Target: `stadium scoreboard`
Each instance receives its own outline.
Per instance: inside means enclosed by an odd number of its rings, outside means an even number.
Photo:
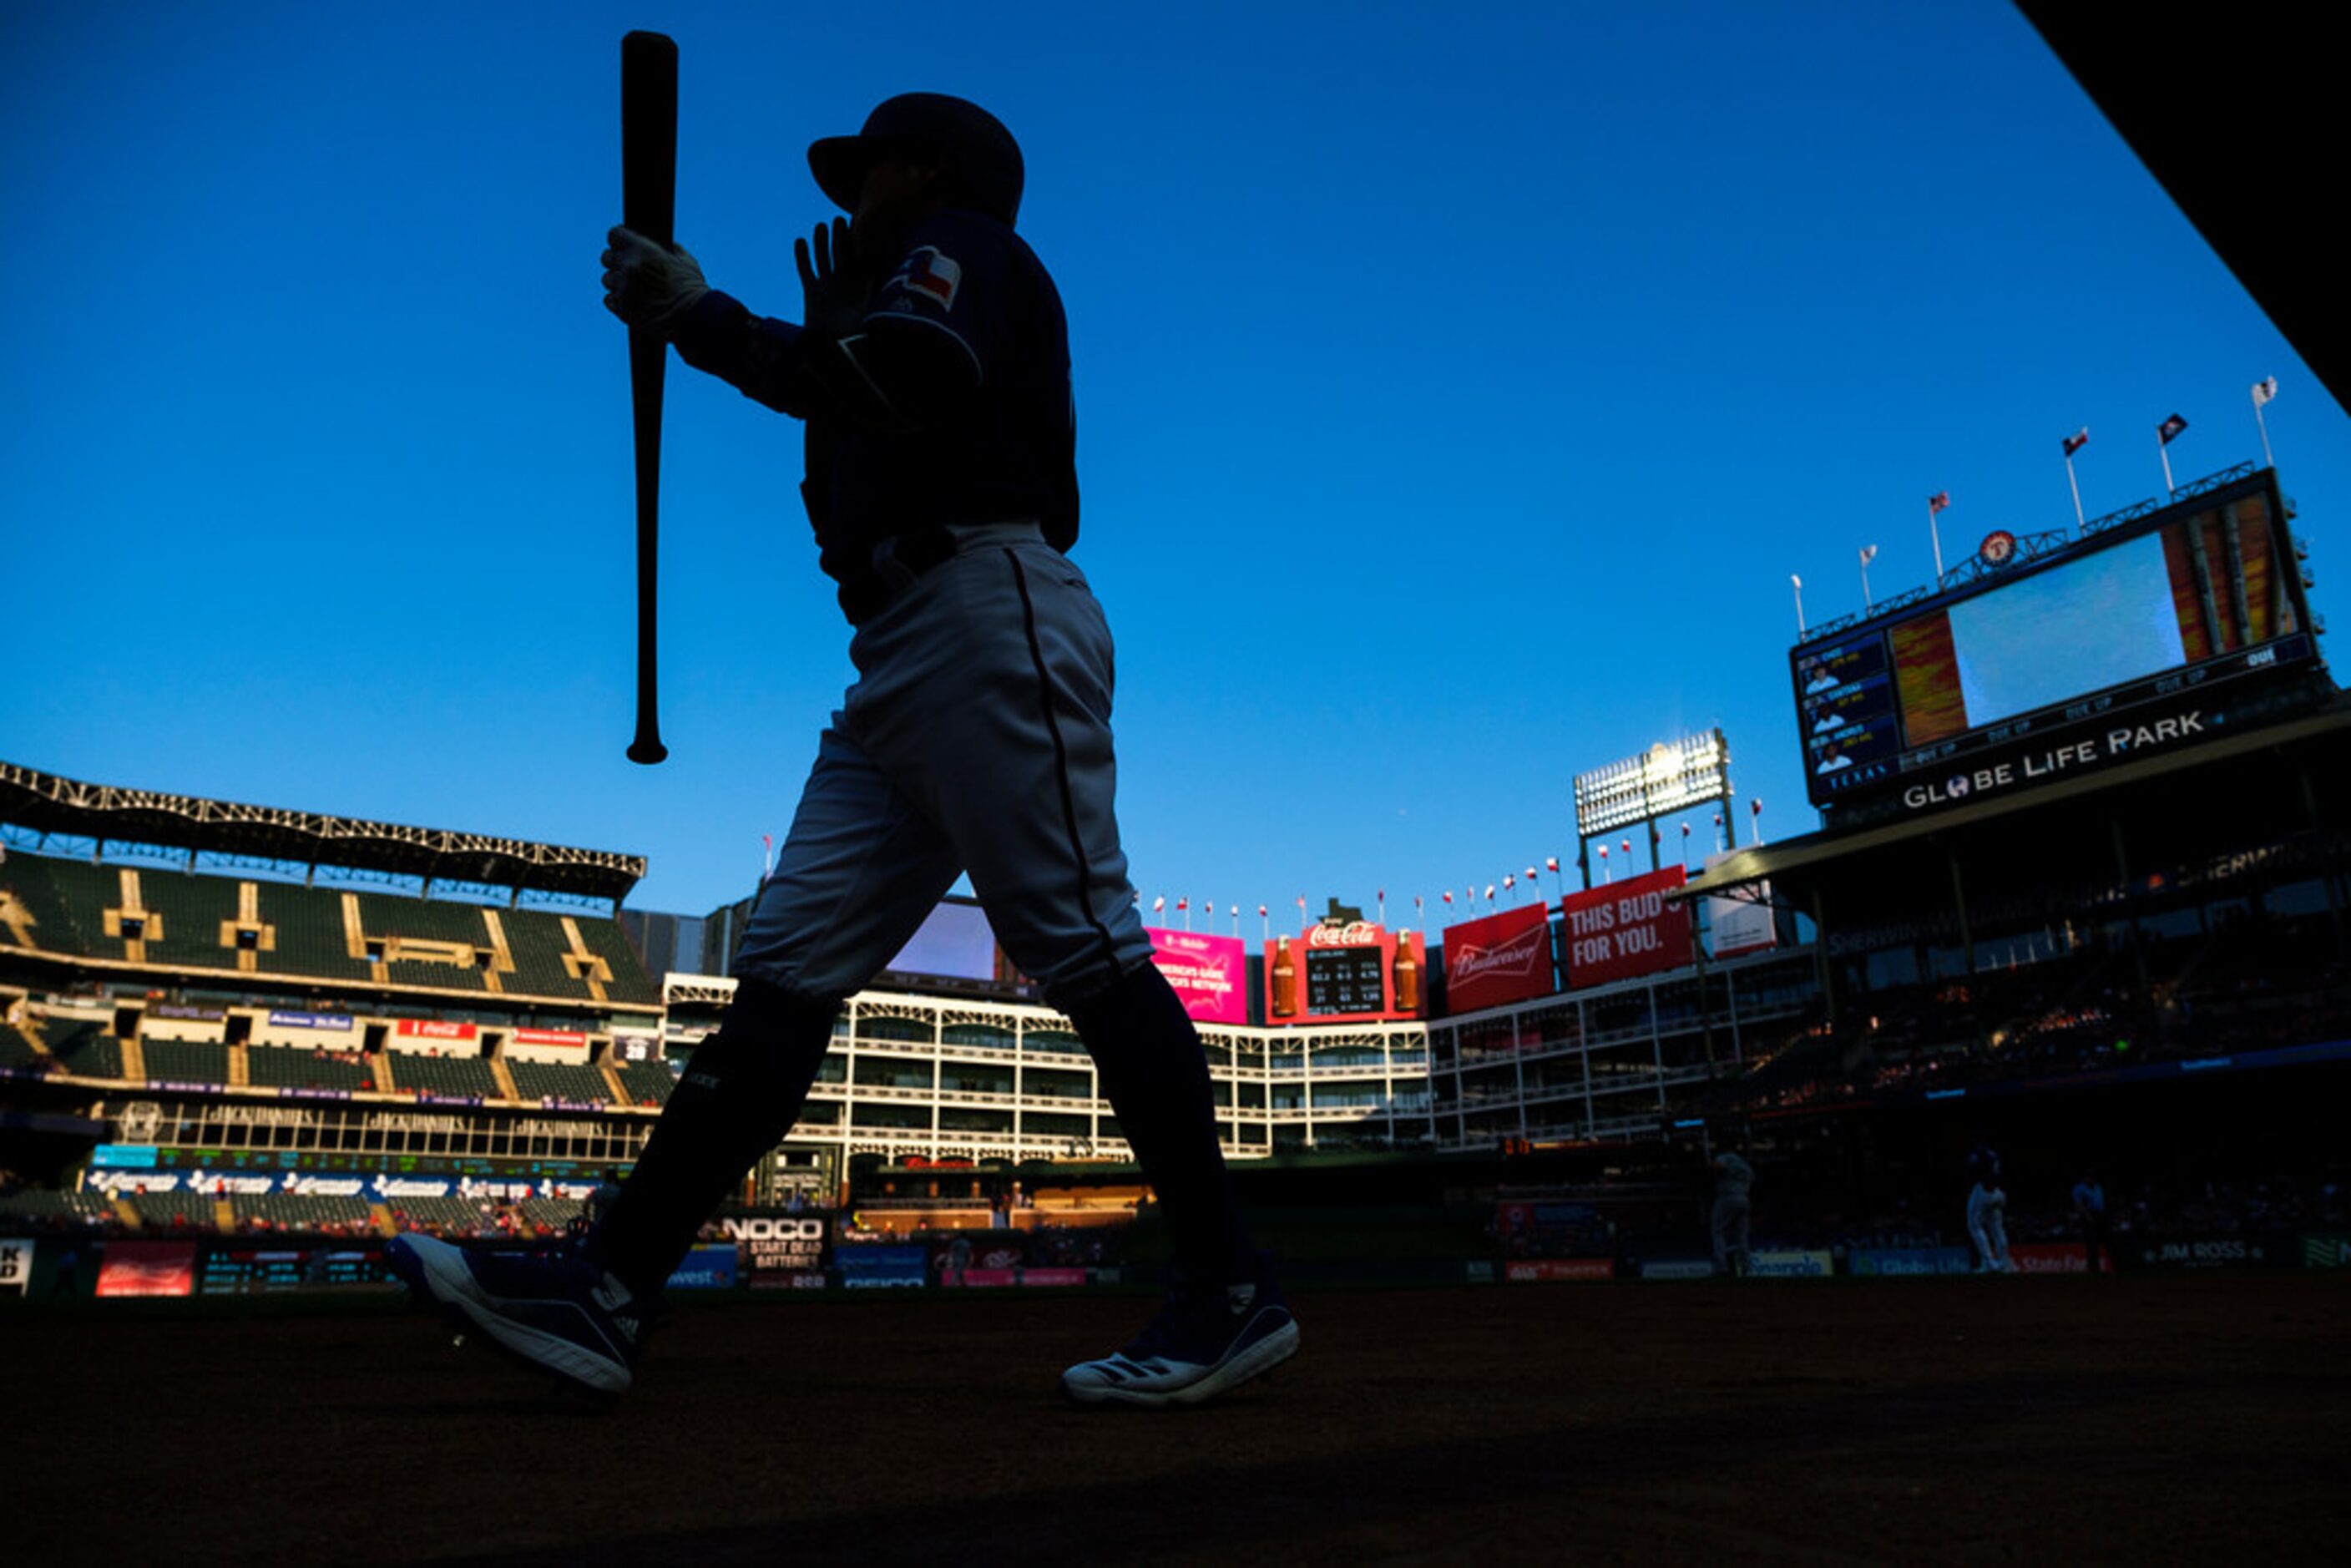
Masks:
[[[1831,813],[1866,802],[1915,811],[2210,735],[2228,722],[2227,700],[2248,676],[2273,676],[2316,665],[2317,649],[2273,469],[2262,469],[2023,562],[1988,548],[1979,575],[1963,586],[1796,645],[1789,655],[1810,799]]]

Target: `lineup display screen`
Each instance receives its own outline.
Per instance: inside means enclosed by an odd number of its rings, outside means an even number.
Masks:
[[[1384,955],[1379,947],[1309,948],[1304,955],[1306,1010],[1309,1017],[1379,1013],[1385,1006]]]
[[[1810,795],[1818,807],[1932,779],[1939,799],[1965,793],[1975,757],[2051,742],[2238,674],[2309,662],[2315,653],[2272,471],[2264,470],[2214,493],[2159,512],[2122,534],[1979,583],[1910,613],[1792,652],[1792,675]],[[2198,733],[2193,709],[2182,709],[2163,735]],[[2077,764],[2104,759],[2075,747],[2052,755]],[[2127,727],[2110,730],[2112,753],[2126,747]]]
[[[1263,945],[1264,1017],[1275,1026],[1303,1021],[1365,1021],[1420,1017],[1425,1010],[1426,942],[1421,932],[1395,931],[1360,919],[1311,925],[1294,938],[1286,936]]]

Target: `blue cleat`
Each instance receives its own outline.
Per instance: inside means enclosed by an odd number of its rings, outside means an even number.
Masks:
[[[437,1305],[462,1333],[485,1335],[495,1346],[571,1386],[599,1396],[616,1396],[630,1388],[634,1366],[660,1304],[640,1300],[610,1273],[573,1254],[504,1256],[464,1249],[421,1235],[403,1234],[385,1244],[386,1262],[420,1301]]]
[[[1297,1353],[1299,1328],[1270,1273],[1260,1266],[1256,1281],[1200,1290],[1178,1283],[1157,1315],[1133,1342],[1113,1355],[1072,1365],[1061,1376],[1068,1396],[1084,1405],[1118,1404],[1147,1407],[1197,1404],[1263,1374]]]

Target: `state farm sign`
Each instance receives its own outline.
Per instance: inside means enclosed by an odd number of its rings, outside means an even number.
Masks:
[[[1667,901],[1666,893],[1682,886],[1687,879],[1683,867],[1674,866],[1646,875],[1569,895],[1562,901],[1569,986],[1578,988],[1657,972],[1692,963],[1690,919],[1687,903]]]
[[[1451,1015],[1546,995],[1554,989],[1547,905],[1537,904],[1444,928],[1446,1008]]]

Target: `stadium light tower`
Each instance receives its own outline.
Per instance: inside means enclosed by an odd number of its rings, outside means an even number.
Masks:
[[[1736,821],[1729,808],[1734,800],[1727,740],[1719,727],[1654,745],[1646,753],[1575,776],[1573,783],[1578,834],[1578,864],[1585,888],[1592,886],[1586,841],[1636,823],[1646,824],[1654,871],[1662,865],[1656,820],[1708,802],[1719,803],[1727,825]],[[1735,828],[1726,828],[1730,834],[1735,848]]]

